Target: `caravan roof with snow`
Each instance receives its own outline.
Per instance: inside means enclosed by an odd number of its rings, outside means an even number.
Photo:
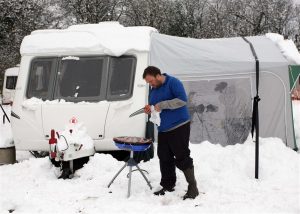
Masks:
[[[22,43],[20,51],[22,55],[33,54],[51,53],[56,54],[64,54],[68,52],[85,53],[93,54],[94,53],[100,53],[115,56],[120,56],[131,50],[138,51],[149,51],[150,43],[150,36],[152,32],[157,32],[157,30],[151,27],[125,27],[117,22],[103,22],[98,24],[93,24],[75,25],[63,30],[41,30],[33,31],[30,35],[25,37]]]

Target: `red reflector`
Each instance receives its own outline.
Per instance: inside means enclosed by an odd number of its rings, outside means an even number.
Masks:
[[[50,153],[51,157],[51,158],[55,158],[56,156],[56,152],[52,152]]]

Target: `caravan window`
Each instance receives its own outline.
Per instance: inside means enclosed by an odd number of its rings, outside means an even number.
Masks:
[[[15,89],[17,81],[17,76],[7,76],[6,81],[6,87],[5,85],[6,89],[12,89],[10,90]]]
[[[35,97],[40,98],[45,100],[50,98],[50,92],[49,85],[50,79],[53,75],[53,72],[55,63],[55,59],[51,58],[53,59],[36,59],[32,61],[30,73],[27,90],[27,96],[28,98]]]
[[[109,77],[108,86],[107,99],[110,100],[121,100],[129,98],[132,94],[134,77],[135,70],[136,60],[134,57],[124,56],[122,57],[111,57],[109,67]]]
[[[63,99],[74,102],[81,101],[99,101],[104,99],[105,93],[105,89],[103,81],[105,80],[105,69],[106,65],[105,61],[103,57],[76,57],[70,58],[66,57],[61,60],[57,75],[57,80],[55,92],[55,98]]]
[[[83,101],[92,102],[96,102],[104,100],[108,100],[112,101],[129,99],[132,95],[136,63],[136,58],[132,56],[111,57],[109,56],[65,56],[67,57],[55,58],[35,58],[31,64],[30,73],[27,90],[27,98],[36,97],[44,100],[63,99],[72,102],[79,102]]]

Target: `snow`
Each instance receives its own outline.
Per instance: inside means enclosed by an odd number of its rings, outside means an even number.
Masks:
[[[5,76],[18,76],[19,71],[19,67],[14,67],[6,69],[5,74]]]
[[[80,60],[80,58],[79,57],[71,56],[66,56],[68,57],[63,57],[62,60]]]
[[[157,157],[145,163],[139,163],[141,167],[149,172],[147,176],[155,189],[151,191],[140,174],[135,172],[132,177],[131,197],[127,200],[127,180],[126,175],[128,170],[124,170],[109,188],[106,187],[117,171],[123,166],[124,162],[118,162],[109,155],[95,154],[86,165],[75,173],[75,177],[70,180],[58,180],[59,170],[52,166],[48,158],[36,159],[32,158],[13,165],[0,166],[1,187],[0,208],[0,213],[8,213],[8,210],[13,210],[17,213],[212,213],[293,213],[300,213],[299,199],[300,195],[299,176],[300,155],[288,148],[278,139],[268,138],[270,139],[261,139],[260,150],[260,176],[259,180],[254,179],[254,144],[250,139],[244,144],[224,147],[206,142],[199,144],[192,144],[190,147],[195,166],[195,173],[201,195],[195,199],[183,201],[180,197],[184,195],[187,185],[182,172],[177,171],[177,184],[174,192],[158,197],[153,195],[153,191],[159,188],[160,173],[159,164]]]
[[[292,40],[285,40],[283,36],[275,33],[267,33],[266,36],[268,38],[271,40],[278,46],[282,53],[286,58],[289,62],[291,64],[300,64],[300,54],[297,49],[297,48]]]
[[[232,145],[224,147],[206,142],[190,145],[191,155],[194,160],[196,178],[200,194],[196,199],[183,201],[180,197],[184,195],[187,185],[183,173],[177,169],[177,181],[175,191],[159,197],[153,195],[153,191],[159,189],[160,176],[159,163],[157,156],[145,163],[140,163],[140,167],[148,171],[147,176],[154,188],[150,190],[143,178],[137,171],[133,173],[132,179],[131,198],[126,198],[128,181],[126,177],[128,170],[124,170],[108,189],[107,185],[124,163],[116,160],[109,155],[95,154],[86,165],[75,173],[75,177],[69,180],[57,179],[61,172],[51,164],[48,157],[38,159],[34,158],[27,152],[17,151],[17,164],[0,166],[0,213],[8,213],[13,210],[17,213],[300,213],[300,154],[285,146],[281,140],[276,138],[260,138],[260,155],[259,180],[254,179],[254,144],[250,138],[243,144]],[[300,112],[300,101],[293,101],[296,136],[300,137]],[[1,123],[0,139],[6,134],[10,127]],[[10,111],[10,106],[4,106],[5,110]]]
[[[78,123],[77,118],[72,118],[63,131],[59,131],[55,130],[56,132],[56,136],[50,136],[57,139],[57,143],[50,143],[51,153],[51,158],[55,158],[56,161],[66,161],[73,160],[78,158],[91,156],[95,154],[94,142],[92,138],[87,134],[87,129],[82,123]]]
[[[43,102],[44,101],[35,97],[31,97],[33,98],[28,99],[24,101],[23,100],[22,107],[23,107],[28,110],[32,110],[33,111],[37,109]]]
[[[62,99],[48,100],[42,101],[44,100],[34,97],[32,97],[32,98],[24,100],[22,103],[22,107],[28,110],[32,110],[33,111],[40,107],[41,104],[51,105],[52,104],[66,104],[68,105],[73,104],[77,105],[81,104],[86,105],[91,105],[95,103],[91,102],[88,102],[84,101],[73,103],[75,102],[64,101],[66,100]],[[106,102],[108,101],[101,101],[97,103],[101,103]]]
[[[101,22],[98,24],[93,24],[75,25],[63,30],[56,29],[46,30],[40,30],[34,31],[23,39],[20,50],[21,55],[32,54],[38,54],[54,53],[56,54],[70,52],[82,53],[86,52],[90,54],[95,53],[101,53],[116,56],[122,55],[132,50],[141,51],[148,51],[150,47],[150,36],[152,32],[157,32],[157,30],[151,27],[142,26],[136,27],[125,27],[117,22]]]
[[[85,126],[81,123],[70,123],[65,126],[65,130],[61,131],[59,131],[59,135],[62,136],[64,136],[64,138],[60,138],[57,143],[58,149],[59,151],[63,151],[67,149],[71,144],[78,144],[78,143],[82,144],[81,150],[85,150],[94,149],[94,142],[91,137],[87,134],[87,130]],[[69,131],[72,130],[72,133]]]

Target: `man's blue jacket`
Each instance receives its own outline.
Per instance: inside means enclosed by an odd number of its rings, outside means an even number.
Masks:
[[[177,98],[187,103],[187,96],[182,83],[176,78],[166,74],[162,74],[166,77],[164,83],[158,88],[153,88],[150,90],[149,105],[155,105],[163,101],[171,100]],[[157,130],[160,132],[165,132],[177,126],[190,120],[190,117],[188,111],[186,103],[185,105],[175,109],[161,109],[160,118],[161,116],[161,123]]]

